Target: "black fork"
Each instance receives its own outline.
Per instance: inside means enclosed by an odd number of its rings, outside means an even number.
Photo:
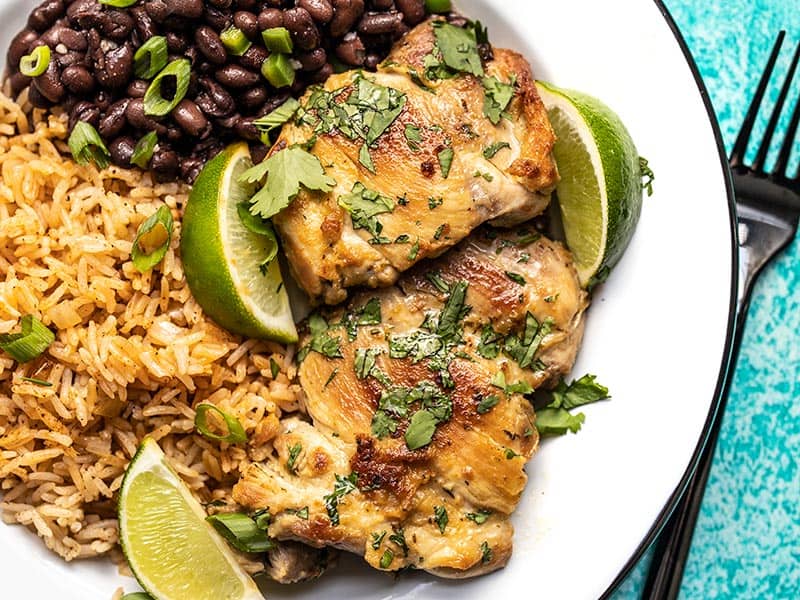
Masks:
[[[753,285],[767,263],[789,245],[797,232],[800,213],[800,167],[793,175],[787,172],[800,117],[800,98],[795,104],[774,168],[768,173],[765,167],[768,152],[800,59],[800,43],[796,49],[753,163],[747,166],[745,158],[753,127],[770,80],[785,36],[785,31],[780,31],[729,159],[736,202],[739,239],[740,272],[736,327],[734,335],[731,364],[736,365]],[[677,598],[698,515],[711,466],[734,369],[727,374],[720,405],[696,470],[658,541],[648,575],[643,597],[652,600],[672,600]]]

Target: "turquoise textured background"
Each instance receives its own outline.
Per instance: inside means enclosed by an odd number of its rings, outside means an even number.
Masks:
[[[723,426],[681,590],[680,599],[738,599],[791,600],[800,598],[800,368],[800,244],[797,237],[787,251],[768,267],[756,286]],[[770,91],[773,103],[795,47],[800,41],[800,0],[665,0],[699,67],[717,115],[727,151],[729,152],[779,29],[788,31]],[[640,599],[650,557],[648,553],[614,596],[614,600]],[[752,139],[760,139],[770,111],[763,110]],[[786,107],[776,138],[780,141],[790,113]],[[788,98],[793,102],[800,93],[800,73]],[[796,142],[792,165],[795,169],[800,159],[800,141]]]

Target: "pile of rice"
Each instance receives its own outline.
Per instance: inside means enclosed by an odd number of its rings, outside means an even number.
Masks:
[[[296,410],[301,399],[292,364],[293,347],[233,337],[205,317],[189,292],[178,253],[181,211],[188,195],[185,185],[154,183],[148,174],[111,167],[103,171],[74,164],[66,147],[66,118],[31,109],[24,91],[16,102],[0,94],[0,334],[16,330],[20,317],[32,313],[55,332],[56,340],[40,358],[21,365],[0,351],[0,510],[6,523],[21,523],[37,533],[51,550],[69,560],[117,552],[116,498],[127,464],[145,435],[157,439],[179,473],[202,501],[227,500],[242,468],[251,461],[267,457],[282,414]],[[176,226],[166,258],[152,272],[140,273],[131,265],[130,250],[139,224],[165,203],[172,211]],[[209,440],[194,432],[194,406],[209,401],[240,420],[249,437],[247,445],[232,446]],[[51,387],[24,380],[23,376],[51,383]],[[276,378],[271,375],[271,359],[280,367]]]

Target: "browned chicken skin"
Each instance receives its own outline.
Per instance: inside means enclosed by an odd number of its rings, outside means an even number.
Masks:
[[[251,465],[233,491],[235,501],[252,509],[268,508],[274,517],[268,533],[279,540],[295,540],[317,547],[332,546],[362,555],[371,566],[389,571],[411,566],[445,577],[471,577],[503,567],[511,555],[513,530],[509,518],[516,507],[527,480],[524,467],[538,446],[534,412],[528,400],[504,386],[524,382],[534,388],[555,382],[570,370],[580,342],[587,297],[579,285],[569,254],[561,245],[528,231],[504,232],[482,229],[443,257],[415,268],[394,287],[358,294],[342,309],[332,309],[313,320],[302,340],[299,378],[306,395],[305,405],[312,424],[297,418],[284,420],[275,444],[276,456],[262,464]],[[434,426],[421,434],[415,422],[422,411],[437,417]]]
[[[323,85],[338,104],[345,104],[363,79],[404,96],[401,109],[389,127],[369,148],[373,172],[365,166],[361,139],[350,139],[336,128],[315,135],[314,90],[308,92],[301,101],[312,121],[285,125],[273,151],[316,139],[311,150],[337,184],[329,194],[302,190],[289,207],[273,218],[296,279],[314,301],[335,304],[345,300],[349,286],[381,287],[393,284],[401,273],[422,259],[438,256],[486,220],[498,226],[515,226],[544,211],[558,177],[551,153],[554,137],[527,61],[511,50],[494,49],[494,59],[485,63],[485,74],[503,83],[514,82],[514,95],[496,126],[484,113],[484,89],[481,78],[465,73],[453,78],[421,82],[425,57],[430,54],[435,40],[430,21],[409,32],[374,74],[353,71],[331,76]],[[380,234],[357,225],[341,202],[353,192],[357,183],[384,197],[393,206],[378,216]],[[447,153],[452,151],[452,162],[448,163]]]

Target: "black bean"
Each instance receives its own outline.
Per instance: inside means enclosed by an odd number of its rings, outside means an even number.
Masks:
[[[195,41],[200,52],[212,63],[221,65],[226,62],[227,54],[224,45],[216,32],[210,26],[200,26],[195,33]]]
[[[369,12],[364,14],[358,25],[358,32],[371,35],[389,33],[393,31],[399,26],[402,21],[402,15],[397,12],[389,12],[383,13]]]
[[[225,12],[211,7],[207,7],[205,13],[204,18],[205,22],[216,30],[220,32],[230,26],[232,22],[232,18],[229,12]]]
[[[9,76],[9,82],[12,92],[14,96],[18,95],[24,88],[30,85],[31,81],[30,77],[26,76],[19,72],[17,72]]]
[[[112,40],[121,41],[126,40],[134,28],[135,23],[133,18],[127,12],[122,10],[111,9],[103,11],[99,21],[99,27],[104,36]]]
[[[320,45],[320,34],[310,14],[305,9],[299,8],[294,8],[284,11],[284,25],[290,32],[295,45],[302,50],[311,50]]]
[[[257,0],[235,0],[237,8],[250,11],[257,10],[258,6]]]
[[[241,65],[251,70],[259,71],[263,63],[269,56],[269,52],[261,46],[253,44],[248,49],[238,60]]]
[[[19,68],[19,62],[22,57],[28,54],[39,37],[37,33],[31,29],[24,29],[13,38],[7,53],[7,64],[12,71],[17,71]]]
[[[95,75],[100,85],[110,89],[118,89],[128,84],[133,74],[133,51],[130,45],[127,43],[117,48],[110,50],[103,55],[96,66]]]
[[[322,67],[327,62],[327,52],[322,48],[318,48],[310,52],[302,53],[298,54],[296,58],[301,64],[303,71],[315,71]]]
[[[182,17],[194,19],[202,17],[203,11],[203,0],[170,0],[173,14]]]
[[[256,86],[245,91],[237,96],[237,102],[244,108],[250,111],[259,107],[264,104],[268,96],[268,92],[265,86]]]
[[[98,131],[103,138],[108,139],[116,137],[126,125],[126,119],[125,112],[130,99],[126,98],[118,101],[112,104],[100,120],[98,126]]]
[[[250,39],[256,39],[259,33],[258,22],[257,16],[253,13],[246,11],[238,11],[234,13],[233,18],[234,25],[239,29]]]
[[[170,176],[174,174],[178,167],[178,157],[176,152],[166,147],[163,148],[159,146],[153,154],[151,161],[150,166],[156,173],[165,176]]]
[[[51,60],[55,59],[58,63],[59,67],[63,69],[74,64],[83,64],[85,57],[84,53],[73,51],[59,52],[60,46],[57,46],[57,51],[52,55]]]
[[[63,15],[65,10],[64,4],[62,0],[45,0],[29,14],[27,25],[29,27],[38,31],[44,31],[53,25],[57,19]]]
[[[371,6],[375,10],[389,10],[394,8],[394,0],[372,0]]]
[[[317,23],[326,24],[333,18],[333,6],[329,0],[297,0],[296,5],[297,7],[305,9]]]
[[[172,14],[168,0],[149,0],[145,3],[144,7],[147,13],[152,19],[154,22],[159,23],[163,22],[166,18]]]
[[[180,173],[182,178],[191,183],[196,179],[203,166],[204,161],[198,157],[192,157],[188,158],[184,158],[180,160]]]
[[[234,64],[229,64],[219,69],[215,73],[215,78],[223,85],[230,88],[238,89],[250,87],[258,83],[261,78],[259,74],[250,71],[241,66]]]
[[[224,129],[233,129],[238,121],[241,119],[241,115],[238,113],[234,113],[234,114],[221,118],[216,119],[215,121],[218,126]]]
[[[36,86],[32,84],[29,88],[28,95],[28,99],[34,107],[39,108],[49,108],[52,103],[40,92]]]
[[[259,140],[259,131],[253,123],[253,118],[243,118],[234,124],[234,130],[239,137],[250,140]]]
[[[364,0],[332,0],[334,10],[334,14],[329,26],[330,34],[334,37],[340,37],[353,28],[364,12]]]
[[[364,63],[364,67],[370,70],[374,71],[382,60],[381,56],[377,54],[371,53],[366,56]]]
[[[309,79],[309,83],[323,83],[334,71],[333,67],[330,63],[326,63],[326,64],[316,71],[310,74]]]
[[[34,79],[34,84],[40,93],[50,101],[56,103],[60,101],[63,97],[65,92],[65,88],[60,79],[60,69],[55,61],[50,61],[46,71],[41,75]]]
[[[146,131],[153,130],[157,132],[160,136],[166,132],[166,127],[148,115],[145,114],[143,100],[140,98],[133,98],[128,104],[125,113],[126,118],[129,124],[137,129],[141,129]]]
[[[425,17],[425,11],[424,0],[395,0],[397,6],[402,13],[403,13],[405,22],[409,25],[415,25],[421,22]]]
[[[336,47],[336,54],[339,59],[346,64],[353,66],[360,66],[364,63],[366,56],[365,48],[359,36],[354,32],[350,32],[344,37],[342,42]]]
[[[125,136],[115,138],[111,141],[108,147],[112,162],[118,166],[127,167],[131,165],[130,161],[136,145],[136,141],[131,137]]]
[[[257,164],[263,161],[266,157],[268,153],[270,148],[263,144],[259,144],[251,147],[251,157],[254,164]]]
[[[132,98],[140,98],[144,96],[149,86],[149,82],[145,80],[139,79],[135,79],[129,83],[126,89],[126,95]]]
[[[110,93],[104,90],[99,90],[94,97],[94,104],[99,108],[101,112],[107,110],[110,106],[113,99]]]
[[[99,26],[100,19],[103,12],[102,7],[96,0],[74,0],[67,8],[66,12],[69,22],[74,26],[78,26],[84,30],[89,30]]]
[[[182,53],[186,50],[188,43],[186,36],[182,32],[168,31],[165,36],[167,44],[168,51],[172,53]]]
[[[200,78],[199,83],[200,87],[204,89],[204,93],[210,103],[200,107],[203,112],[212,117],[224,117],[230,115],[235,108],[235,103],[233,97],[220,85],[214,81],[208,78]]]
[[[183,138],[184,134],[182,129],[173,125],[171,125],[166,127],[166,139],[171,142],[177,142]]]
[[[231,7],[233,3],[232,0],[207,0],[208,3],[217,8],[222,9],[227,9]]]
[[[85,51],[88,45],[86,37],[83,32],[78,31],[65,27],[63,27],[58,33],[58,42],[64,44],[64,46],[70,50],[82,52]]]
[[[184,98],[175,108],[172,113],[172,117],[185,132],[192,136],[197,137],[208,133],[209,127],[209,122],[195,103],[188,99]]]
[[[95,85],[95,81],[93,76],[85,66],[78,64],[74,64],[65,68],[62,72],[61,80],[68,90],[73,93],[79,95],[86,95],[92,92]]]
[[[142,43],[157,34],[152,19],[143,6],[139,5],[135,5],[129,9],[132,17],[134,21],[134,25],[139,36],[141,44]]]
[[[264,31],[271,28],[282,27],[284,24],[283,11],[273,8],[267,8],[258,15],[258,26],[260,30]]]
[[[77,102],[70,112],[69,119],[69,129],[72,130],[78,121],[86,122],[95,127],[97,126],[100,118],[101,110],[94,103],[87,101]]]

